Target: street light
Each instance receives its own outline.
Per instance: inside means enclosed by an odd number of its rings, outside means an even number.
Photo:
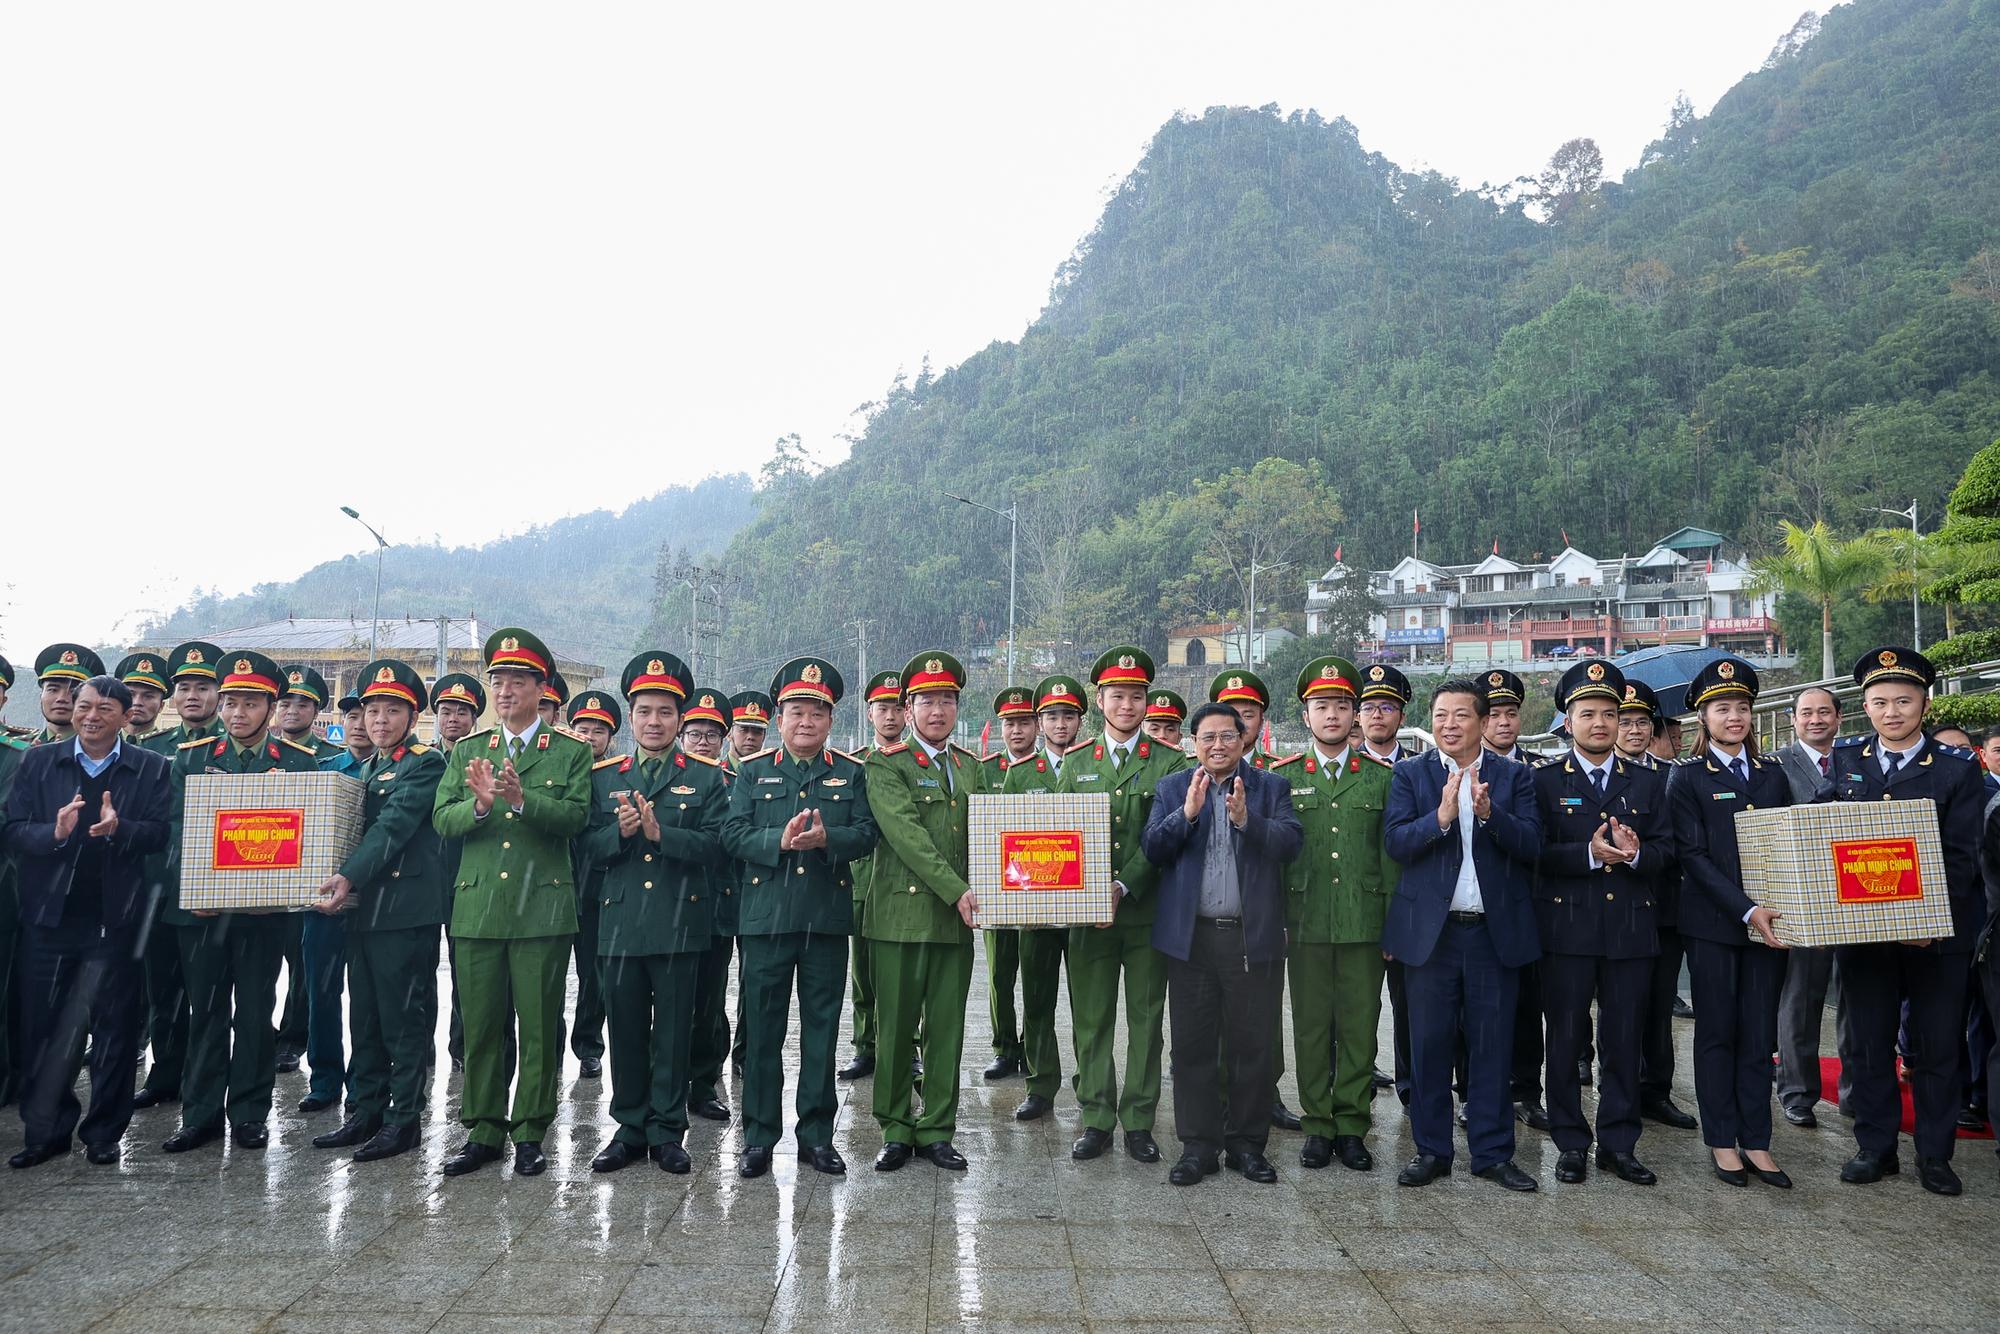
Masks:
[[[1007,673],[1006,685],[1010,686],[1014,683],[1016,646],[1015,641],[1015,608],[1016,562],[1018,530],[1018,501],[1014,503],[1005,511],[945,490],[944,495],[954,500],[1010,520],[1009,595]]]
[[[377,572],[374,605],[371,615],[370,659],[377,657],[377,632],[379,617],[382,571],[382,555],[388,544],[379,531],[362,519],[356,509],[342,505],[341,512],[359,523],[368,531],[377,543]]]
[[[1907,510],[1891,509],[1880,507],[1873,507],[1879,512],[1909,519],[1912,529],[1913,541],[1918,538],[1918,500],[1914,498]],[[1913,571],[1912,602],[1913,628],[1913,641],[1911,647],[1920,652],[1922,647],[1918,590]]]
[[[1258,573],[1285,569],[1292,564],[1288,561],[1262,565],[1252,559],[1249,572],[1247,627],[1246,631],[1243,664],[1246,668],[1254,668],[1254,656],[1256,613],[1256,578]]]

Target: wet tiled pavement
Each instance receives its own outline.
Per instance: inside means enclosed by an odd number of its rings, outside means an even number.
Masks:
[[[1068,1158],[1078,1115],[1066,1091],[1053,1118],[1025,1126],[1010,1119],[1023,1085],[980,1079],[989,1054],[980,1040],[966,1052],[958,1141],[972,1168],[950,1175],[919,1161],[891,1176],[869,1167],[879,1143],[866,1088],[847,1089],[835,1141],[851,1165],[846,1179],[821,1177],[781,1154],[770,1177],[745,1183],[733,1172],[740,1128],[697,1121],[688,1138],[696,1172],[676,1178],[645,1164],[595,1177],[587,1164],[609,1134],[605,1084],[568,1075],[546,1175],[517,1181],[505,1164],[447,1182],[437,1168],[463,1134],[448,1118],[456,1088],[443,1066],[420,1151],[368,1166],[307,1143],[338,1118],[292,1114],[305,1076],[281,1076],[271,1147],[259,1153],[215,1146],[171,1159],[158,1151],[177,1109],[140,1112],[118,1168],[90,1167],[81,1156],[0,1175],[0,1328],[28,1330],[731,1330],[864,1329],[874,1334],[980,1325],[1019,1330],[1438,1328],[1488,1324],[1524,1329],[1623,1327],[1835,1330],[1861,1327],[1993,1329],[2000,1320],[2000,1183],[1991,1142],[1960,1142],[1964,1197],[1927,1197],[1909,1175],[1866,1189],[1836,1180],[1852,1142],[1831,1107],[1817,1132],[1779,1125],[1776,1152],[1798,1189],[1733,1188],[1713,1180],[1697,1134],[1648,1125],[1639,1153],[1661,1178],[1651,1190],[1600,1177],[1558,1188],[1550,1142],[1524,1130],[1517,1162],[1540,1179],[1541,1193],[1519,1197],[1463,1173],[1419,1191],[1397,1188],[1393,1172],[1412,1149],[1394,1098],[1376,1100],[1372,1174],[1297,1166],[1298,1134],[1273,1133],[1280,1182],[1259,1187],[1227,1173],[1185,1191],[1117,1151],[1085,1165]],[[1679,1023],[1679,1100],[1691,1109],[1687,1023]],[[985,1037],[984,968],[976,971],[968,1028]],[[1173,1157],[1169,1095],[1158,1137]]]

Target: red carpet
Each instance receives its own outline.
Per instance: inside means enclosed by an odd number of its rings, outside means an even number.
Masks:
[[[1823,1095],[1822,1101],[1831,1103],[1835,1101],[1839,1084],[1841,1064],[1837,1058],[1824,1058],[1820,1060]],[[1899,1086],[1902,1098],[1901,1131],[1905,1134],[1912,1133],[1914,1128],[1914,1115],[1911,1091],[1906,1082]],[[1962,1139],[1977,1139],[1992,1140],[1994,1136],[1989,1124],[1988,1129],[1976,1132],[1960,1129],[1957,1136]]]

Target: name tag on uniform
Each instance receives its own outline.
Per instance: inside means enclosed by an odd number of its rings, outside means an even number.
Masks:
[[[942,785],[939,780],[935,779],[917,778],[916,783],[917,787],[932,788],[938,788]]]
[[[396,775],[395,770],[374,775],[378,781],[387,781],[393,779]]]
[[[841,787],[847,785],[847,780],[835,777],[831,777],[820,780],[823,787]]]
[[[1316,787],[1293,787],[1293,795],[1313,795],[1317,791]]]
[[[1712,800],[1719,801],[1736,799],[1739,794],[1733,792],[1719,792],[1711,794]]]
[[[1863,775],[1856,773],[1851,773],[1846,776],[1846,780],[1852,782],[1860,782],[1864,781]]]
[[[691,786],[675,786],[669,788],[669,792],[674,795],[689,795],[695,793],[696,789]]]
[[[785,781],[779,777],[766,776],[758,779],[759,784],[775,784],[782,785]]]
[[[1092,772],[1079,774],[1076,780],[1078,783],[1097,781],[1103,776],[1099,773]]]
[[[1583,798],[1574,796],[1559,798],[1559,803],[1564,806],[1581,806],[1583,803]]]

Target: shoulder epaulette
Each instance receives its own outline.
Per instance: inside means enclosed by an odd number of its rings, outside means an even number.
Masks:
[[[1529,768],[1538,769],[1551,766],[1564,760],[1565,756],[1561,754],[1554,755],[1540,755],[1530,758]]]
[[[200,737],[184,741],[177,745],[177,750],[186,750],[210,744],[216,738],[210,737]]]
[[[1271,760],[1267,766],[1267,770],[1274,770],[1304,759],[1304,752],[1294,754]]]
[[[1833,749],[1839,749],[1865,745],[1870,738],[1863,736],[1857,735],[1836,738],[1833,744]]]
[[[1065,757],[1097,744],[1097,737],[1080,737],[1062,752]]]
[[[1977,755],[1965,748],[1946,743],[1933,742],[1932,743],[1942,753],[1968,761],[1977,761]]]
[[[413,742],[407,748],[408,752],[412,754],[421,755],[431,753],[432,747],[424,743],[418,742]]]
[[[125,738],[136,744],[143,744],[161,735],[164,730],[155,728],[140,735]]]
[[[1364,748],[1359,752],[1362,758],[1369,760],[1384,768],[1393,770],[1396,761],[1378,756]]]
[[[593,770],[602,769],[620,763],[626,756],[614,754],[597,761],[592,766]]]
[[[282,744],[295,750],[318,759],[318,752],[311,747],[305,746],[286,738],[277,738]]]
[[[714,767],[723,768],[721,761],[690,751],[683,751],[677,752],[686,759],[699,762]]]
[[[738,766],[746,765],[754,761],[764,758],[777,752],[779,748],[772,746],[748,755],[736,757]]]
[[[976,752],[954,741],[949,744],[951,749],[978,762],[980,758]]]
[[[14,749],[23,750],[31,749],[30,745],[25,738],[9,733],[0,735],[0,743]]]
[[[874,754],[886,756],[902,753],[909,749],[909,743],[905,741],[899,741],[890,745],[877,748]]]
[[[548,725],[550,730],[573,739],[588,743],[587,739],[569,727],[559,724],[552,723]]]
[[[864,764],[865,760],[860,756],[847,751],[829,747],[831,753],[856,764]]]

